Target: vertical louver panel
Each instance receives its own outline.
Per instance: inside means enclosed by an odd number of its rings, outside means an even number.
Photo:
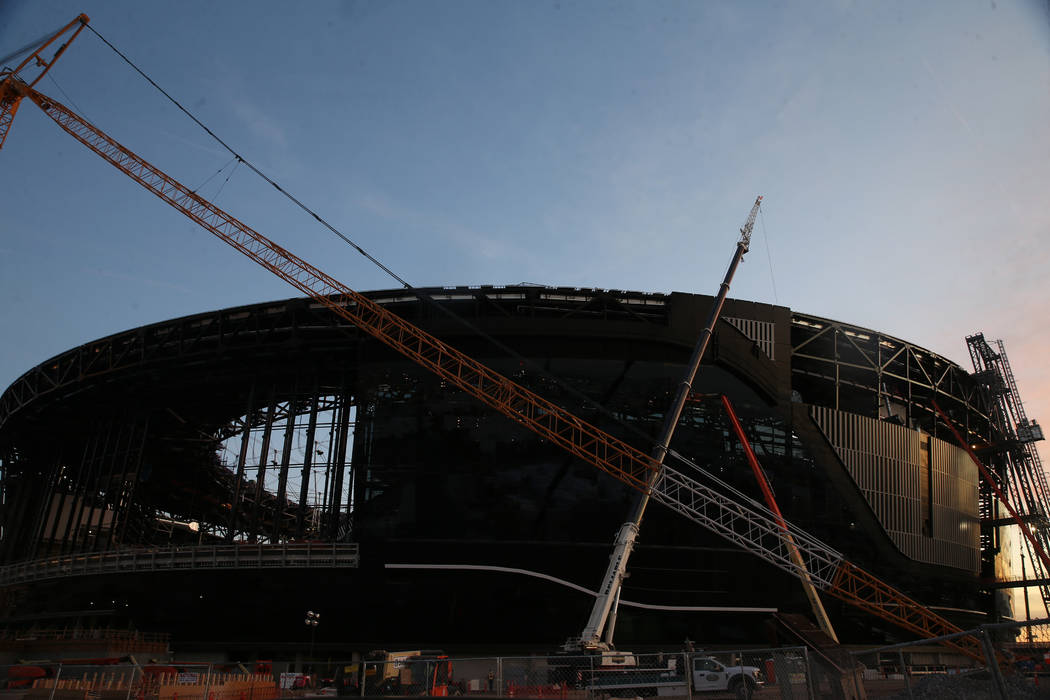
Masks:
[[[908,557],[927,563],[949,566],[976,572],[979,566],[978,490],[976,469],[964,451],[940,440],[902,426],[828,408],[811,406],[811,415],[832,446],[895,545]],[[923,449],[923,441],[928,441],[929,449]]]
[[[749,319],[729,317],[722,317],[756,344],[771,360],[775,359],[774,346],[775,348],[775,323]]]

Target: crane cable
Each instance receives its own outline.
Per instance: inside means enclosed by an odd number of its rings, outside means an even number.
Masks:
[[[25,54],[35,50],[50,39],[56,35],[61,31],[60,27],[21,47],[6,55],[0,57],[0,67],[4,70],[13,70],[8,68],[3,68],[4,64],[11,62]]]
[[[411,289],[411,285],[366,251],[360,246],[287,191],[253,164],[238,153],[160,86],[124,54],[94,29],[90,24],[85,24],[87,28],[180,110],[199,126],[219,144],[240,162],[244,164],[283,195],[313,217],[318,222],[405,287]]]
[[[767,254],[767,258],[769,265],[770,275],[773,294],[775,303],[779,304],[779,302],[773,269],[771,256],[769,242],[764,223],[764,213],[761,208],[759,211],[761,224],[763,233],[763,237]]]
[[[52,73],[48,71],[47,76],[59,91],[73,106],[82,117],[89,123],[93,125],[93,123],[86,115],[86,114],[72,98],[68,94],[57,81]]]
[[[405,280],[324,219],[238,153],[159,85],[127,56],[107,40],[88,23],[87,28],[157,90],[232,155],[238,164],[242,163],[322,225],[386,273],[422,301],[430,304],[509,355],[532,369],[542,376],[552,380],[571,395],[582,401],[584,406],[593,407],[618,426],[636,437],[642,438],[646,444],[652,443],[653,437],[639,428],[623,421],[617,414],[534,362],[490,335]],[[671,456],[702,474],[720,481],[693,461],[676,452],[668,451]]]

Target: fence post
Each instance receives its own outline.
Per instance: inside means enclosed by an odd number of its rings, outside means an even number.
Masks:
[[[212,664],[209,663],[207,671],[204,694],[202,700],[209,700],[209,693],[211,684]]]
[[[58,666],[54,680],[52,686],[52,690],[50,694],[49,700],[54,700],[55,694],[62,671],[62,666],[61,661]]]
[[[992,642],[987,630],[984,626],[980,626],[981,640],[984,650],[988,667],[996,683],[1000,698],[1004,700],[1008,699],[1004,682]]]
[[[137,668],[134,664],[132,667],[128,684],[128,688],[125,700],[130,700],[135,678],[135,672]]]
[[[683,662],[683,676],[686,686],[688,700],[692,700],[692,666],[690,656],[688,652],[682,652]]]
[[[815,679],[809,657],[809,651],[807,647],[802,647],[802,654],[804,662],[805,674],[804,675],[808,700],[815,700],[816,696]],[[790,670],[788,676],[790,679]]]
[[[497,657],[497,696],[502,697],[503,693],[503,657]]]
[[[910,680],[910,676],[904,662],[903,650],[899,648],[898,652],[899,662],[902,675],[904,679],[909,699],[914,700]]]
[[[360,665],[360,693],[361,697],[365,697],[366,692],[367,668],[367,664],[362,657]],[[378,669],[377,672],[378,675]]]

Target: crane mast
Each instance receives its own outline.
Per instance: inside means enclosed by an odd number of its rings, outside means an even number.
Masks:
[[[306,262],[208,201],[146,161],[61,104],[31,87],[14,72],[0,73],[0,125],[5,135],[21,99],[28,97],[66,132],[197,224],[345,320],[514,421],[661,504],[779,568],[799,578],[809,577],[816,588],[927,639],[960,633],[961,629],[896,589],[851,563],[840,553],[699,467],[707,484],[670,467],[490,369]],[[984,659],[981,643],[971,635],[941,642],[974,659]],[[731,271],[747,250],[758,204],[757,200],[741,233]],[[652,452],[663,456],[668,452],[669,433]],[[48,43],[80,21],[82,28],[88,19],[82,14]]]
[[[741,231],[741,236],[700,335],[671,405],[665,414],[662,430],[652,452],[654,469],[650,472],[646,486],[637,499],[631,517],[618,529],[607,568],[587,622],[580,637],[568,640],[563,647],[566,651],[583,650],[601,650],[611,648],[617,607],[630,556],[633,550],[650,497],[663,472],[663,464],[683,409],[692,391],[692,385],[720,315],[736,270],[749,248],[751,232],[762,200],[758,195]]]

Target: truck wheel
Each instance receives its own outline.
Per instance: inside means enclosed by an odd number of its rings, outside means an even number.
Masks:
[[[751,683],[750,683],[745,679],[737,679],[731,686],[729,689],[737,700],[751,700],[754,689]]]

